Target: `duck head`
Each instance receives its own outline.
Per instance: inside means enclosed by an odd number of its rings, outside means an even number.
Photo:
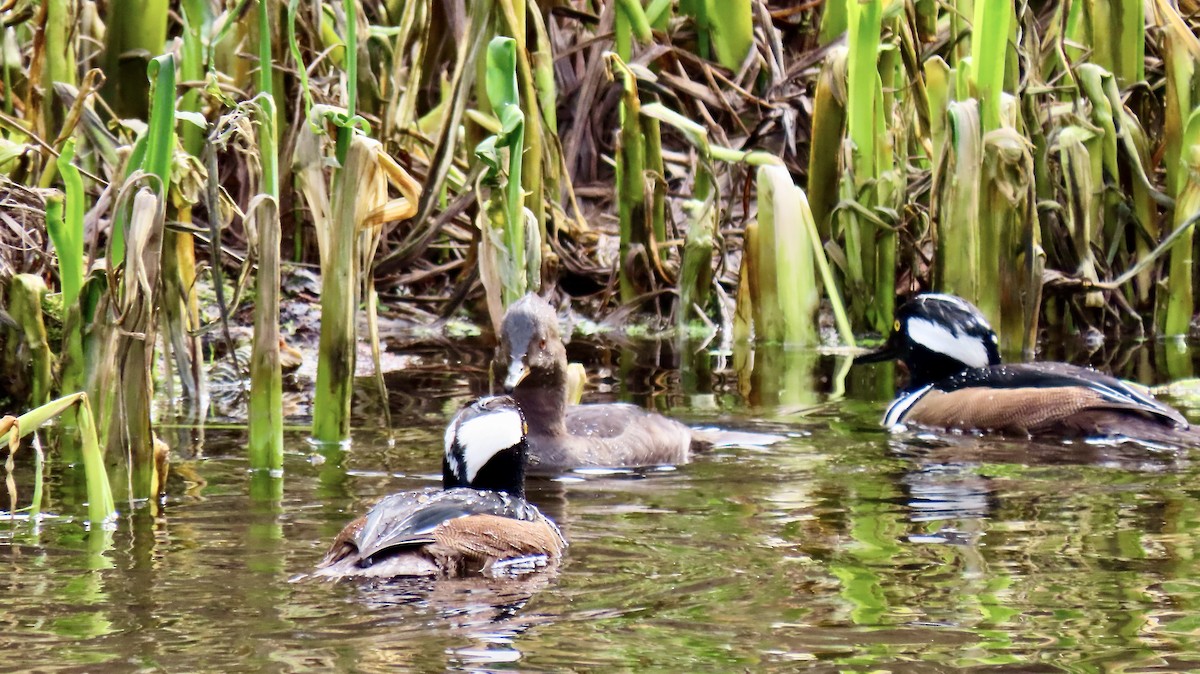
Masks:
[[[526,421],[516,402],[510,396],[492,396],[478,399],[468,404],[456,414],[446,430],[443,466],[443,485],[446,489],[461,487],[505,492],[513,496],[524,497],[525,464],[528,451]]]
[[[1001,362],[996,335],[978,308],[961,298],[952,295],[930,293],[917,296],[900,307],[897,313],[890,338],[880,349],[854,359],[857,364],[897,359],[905,363],[910,375],[909,388],[917,388],[959,373],[967,369],[997,365]]]
[[[501,363],[507,366],[504,382],[505,391],[510,392],[527,379],[544,387],[561,387],[565,381],[567,363],[565,347],[562,340],[556,313],[548,302],[535,294],[529,293],[511,305],[503,318],[497,359]]]

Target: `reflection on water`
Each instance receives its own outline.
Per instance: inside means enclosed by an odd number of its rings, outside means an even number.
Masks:
[[[0,616],[0,644],[10,655],[0,670],[93,671],[412,671],[463,670],[580,671],[946,671],[965,667],[999,671],[1180,671],[1200,667],[1200,534],[1200,492],[1191,452],[1157,452],[1131,446],[1008,442],[960,436],[884,435],[877,423],[892,392],[892,367],[843,370],[841,359],[779,350],[741,350],[723,357],[666,342],[632,350],[576,339],[570,357],[588,363],[590,400],[626,399],[669,412],[696,425],[721,425],[786,434],[787,441],[768,448],[722,449],[676,469],[584,472],[530,483],[530,497],[559,523],[572,544],[559,571],[507,581],[333,583],[302,580],[346,521],[388,493],[438,483],[442,424],[463,400],[488,390],[487,351],[459,346],[415,352],[408,368],[389,376],[393,431],[381,428],[381,402],[367,385],[356,399],[360,427],[350,448],[318,449],[289,432],[285,479],[251,478],[246,472],[244,432],[236,428],[166,427],[177,457],[162,511],[126,505],[114,531],[88,530],[80,521],[85,497],[73,468],[51,463],[42,518],[0,522],[7,608]],[[1100,356],[1122,373],[1150,384],[1162,380],[1152,366],[1191,367],[1145,350]],[[27,496],[33,475],[19,454],[15,479]]]

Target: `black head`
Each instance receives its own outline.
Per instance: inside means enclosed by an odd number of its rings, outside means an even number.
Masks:
[[[967,369],[1001,364],[997,336],[977,307],[960,298],[952,295],[930,293],[919,295],[901,306],[897,312],[892,334],[886,344],[878,350],[856,359],[856,363],[875,362],[897,358],[904,362],[910,373],[909,388],[916,388],[959,373]]]
[[[548,302],[531,292],[511,305],[503,318],[497,360],[507,368],[504,383],[505,391],[511,392],[519,385],[527,380],[549,386],[561,386],[560,380],[565,381],[567,358],[555,312]]]
[[[528,451],[526,422],[520,409],[512,398],[507,396],[494,396],[477,399],[465,406],[450,422],[445,435],[445,451],[443,463],[443,488],[468,487],[483,490],[501,491],[521,498],[524,494],[525,464]]]

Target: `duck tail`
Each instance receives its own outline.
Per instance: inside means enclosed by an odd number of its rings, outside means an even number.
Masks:
[[[785,436],[779,435],[722,429],[713,427],[691,428],[692,438],[692,448],[698,450],[707,450],[716,448],[739,447],[759,448],[769,446],[784,440]]]
[[[1130,442],[1156,449],[1177,449],[1200,448],[1200,425],[1179,425],[1164,423],[1161,419],[1141,417],[1124,414],[1110,414],[1102,418],[1084,433],[1102,442],[1106,439],[1112,439],[1119,442]]]

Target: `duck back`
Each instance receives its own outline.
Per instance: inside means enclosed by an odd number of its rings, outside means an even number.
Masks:
[[[530,446],[529,469],[534,472],[551,473],[577,467],[647,466],[685,463],[689,460],[692,440],[691,429],[681,423],[630,404],[613,403],[570,406],[566,408],[561,429],[547,429],[540,433],[532,428],[528,438]]]

